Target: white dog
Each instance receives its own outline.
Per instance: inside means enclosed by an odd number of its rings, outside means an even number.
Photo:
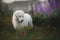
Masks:
[[[13,25],[16,30],[18,29],[22,29],[26,27],[34,28],[33,27],[32,18],[29,14],[25,13],[21,10],[18,10],[13,13],[12,22]]]

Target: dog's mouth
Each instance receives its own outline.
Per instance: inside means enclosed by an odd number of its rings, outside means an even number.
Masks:
[[[22,20],[20,21],[18,21],[18,23],[22,23],[24,21]]]

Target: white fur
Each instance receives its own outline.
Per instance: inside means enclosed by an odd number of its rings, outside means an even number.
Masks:
[[[32,19],[31,15],[28,14],[23,12],[22,10],[18,10],[14,12],[13,15],[12,19],[12,23],[15,29],[21,29],[25,27],[33,27]],[[23,20],[23,22],[21,23],[18,22],[19,19],[19,21]],[[18,16],[23,16],[21,17]],[[17,21],[17,19],[18,19],[18,20]]]

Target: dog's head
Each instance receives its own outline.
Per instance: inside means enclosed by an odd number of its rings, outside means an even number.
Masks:
[[[21,10],[19,10],[15,12],[16,20],[18,23],[22,23],[24,20],[24,12]]]

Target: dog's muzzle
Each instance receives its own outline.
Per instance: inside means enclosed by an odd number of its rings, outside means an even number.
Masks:
[[[22,23],[24,21],[22,20],[20,21],[18,21],[18,23]]]
[[[19,23],[22,23],[23,21],[24,20],[19,21],[18,19],[15,20]]]

